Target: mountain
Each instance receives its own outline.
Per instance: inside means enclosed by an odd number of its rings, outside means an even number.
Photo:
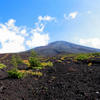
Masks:
[[[96,52],[100,52],[100,49],[97,49],[84,46],[79,45],[64,41],[58,41],[51,43],[46,46],[43,46],[35,48],[34,49],[39,55],[48,56],[54,56],[59,54],[63,54],[76,53],[85,53]],[[30,51],[31,50],[27,51],[30,52]]]

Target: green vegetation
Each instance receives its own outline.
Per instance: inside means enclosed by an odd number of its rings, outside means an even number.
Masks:
[[[62,63],[62,60],[56,60],[60,63]]]
[[[23,73],[18,70],[14,68],[15,69],[13,69],[9,71],[8,72],[8,76],[11,78],[18,78],[19,79],[24,77],[25,73]]]
[[[28,72],[28,74],[30,74],[34,76],[42,76],[43,74],[44,73],[40,72],[35,71],[37,72]]]
[[[26,75],[27,74],[29,74],[35,76],[42,76],[43,74],[43,73],[39,71],[35,71],[35,72],[31,70],[21,70],[18,72],[20,72]]]
[[[31,57],[29,59],[30,66],[33,70],[35,67],[42,67],[40,61],[37,59],[39,58]]]
[[[77,60],[85,60],[89,59],[90,56],[86,54],[81,54],[77,56],[74,58]]]
[[[40,64],[44,67],[48,66],[51,67],[53,66],[53,63],[49,61],[47,62],[43,62]]]
[[[6,68],[7,66],[1,63],[0,64],[0,69]]]
[[[13,55],[11,60],[11,64],[15,67],[17,67],[18,66],[15,55]]]
[[[100,53],[96,52],[98,53],[89,53],[77,54],[74,58],[77,60],[88,60],[90,58],[96,57],[100,56]]]
[[[17,79],[22,78],[23,78],[25,73],[20,72],[17,67],[18,67],[18,64],[22,64],[23,62],[20,56],[18,55],[13,55],[11,60],[11,64],[15,67],[14,68],[8,71],[6,72],[8,72],[8,76],[12,78],[19,78]]]
[[[19,66],[18,65],[18,64],[22,64],[23,62],[20,56],[18,55],[13,55],[11,60],[11,64],[15,67]]]
[[[16,59],[17,64],[22,64],[23,63],[22,58],[18,55],[17,54]]]
[[[41,63],[37,55],[33,50],[31,53],[31,57],[29,57],[29,64],[27,65],[30,65],[30,68],[35,69],[42,69],[47,66],[53,66],[53,63],[49,61],[47,62],[43,62]]]
[[[42,66],[40,62],[38,57],[37,56],[36,52],[32,50],[31,52],[31,56],[29,58],[29,62],[30,68],[35,69],[42,69]]]
[[[22,78],[28,74],[34,75],[37,76],[42,76],[43,75],[42,72],[37,71],[37,70],[35,72],[31,69],[38,69],[38,70],[41,69],[45,68],[47,66],[51,66],[52,68],[53,64],[53,63],[49,61],[47,62],[43,62],[41,63],[37,55],[33,50],[31,53],[31,55],[28,60],[22,60],[20,56],[13,55],[11,61],[11,62],[14,67],[14,68],[8,71],[6,72],[8,72],[8,76],[12,78],[18,78],[18,79]],[[18,70],[17,66],[18,68],[18,64],[20,64],[23,63],[27,65],[27,66],[31,68],[28,70]]]
[[[33,50],[31,50],[31,56],[29,57],[33,57],[37,58],[37,53]]]
[[[96,52],[98,53],[92,53],[93,56],[100,56],[100,52]]]
[[[88,62],[88,66],[92,66],[92,65],[91,61],[89,64]]]
[[[23,60],[23,63],[27,65],[29,68],[30,66],[29,60]]]
[[[64,61],[65,59],[65,57],[61,57],[61,61]]]
[[[47,59],[41,58],[42,63],[41,61],[40,63],[40,60],[36,53],[33,51],[32,50],[31,55],[28,60],[22,60],[20,56],[18,55],[13,55],[11,61],[11,62],[14,67],[14,68],[8,71],[6,72],[8,72],[8,76],[12,78],[18,78],[18,79],[22,78],[27,75],[29,74],[37,76],[41,76],[44,74],[38,70],[43,69],[50,66],[51,68],[53,65],[54,64],[50,61],[47,60],[50,58]],[[70,60],[72,60],[76,62],[79,60],[87,60],[91,58],[100,56],[100,53],[83,53],[81,54],[76,54],[64,55],[59,58],[61,59],[56,60],[61,63],[63,62],[61,61],[64,61],[67,56]],[[31,68],[28,70],[18,70],[18,64],[22,64],[23,63],[25,64],[29,67]],[[6,68],[6,65],[2,64],[0,64],[0,69]],[[91,61],[89,64],[88,62],[88,66],[92,66],[92,65]],[[35,71],[31,70],[33,69],[37,69]],[[53,59],[56,59],[54,56]],[[70,63],[69,61],[66,63]],[[46,59],[46,61],[44,60]]]
[[[66,55],[62,55],[58,56],[62,59],[60,60],[63,60],[67,57],[74,57],[78,55],[79,54],[64,54]]]

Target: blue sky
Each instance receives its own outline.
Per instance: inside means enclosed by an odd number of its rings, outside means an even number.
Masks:
[[[100,5],[100,0],[4,0],[0,1],[0,53],[10,52],[14,52],[25,51],[25,50],[39,46],[46,45],[51,42],[55,41],[62,40],[74,43],[92,47],[96,48],[100,48]]]

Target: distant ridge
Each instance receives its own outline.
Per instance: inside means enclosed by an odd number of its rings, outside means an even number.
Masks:
[[[61,54],[77,53],[87,53],[96,52],[100,52],[100,49],[91,48],[89,47],[83,46],[68,42],[64,41],[56,41],[54,42],[53,42],[47,45],[48,46],[43,46],[35,48],[34,49],[39,55],[48,56],[53,56]],[[32,50],[27,51],[29,52]]]

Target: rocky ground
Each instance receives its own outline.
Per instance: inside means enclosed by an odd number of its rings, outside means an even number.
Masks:
[[[5,54],[7,55],[0,55],[0,61],[8,66],[6,69],[1,69],[0,72],[0,100],[100,100],[100,57],[92,59],[89,61],[76,61],[72,59],[74,58],[68,57],[67,57],[61,60],[59,57],[55,58],[56,59],[50,58],[50,61],[52,61],[54,66],[52,67],[50,67],[40,70],[43,74],[43,76],[34,76],[30,75],[24,78],[20,79],[18,79],[8,78],[8,75],[6,71],[7,70],[12,66],[9,62],[11,57],[12,56]],[[25,67],[27,67],[23,65],[23,66],[20,65],[20,67]],[[89,63],[92,63],[90,66]]]

